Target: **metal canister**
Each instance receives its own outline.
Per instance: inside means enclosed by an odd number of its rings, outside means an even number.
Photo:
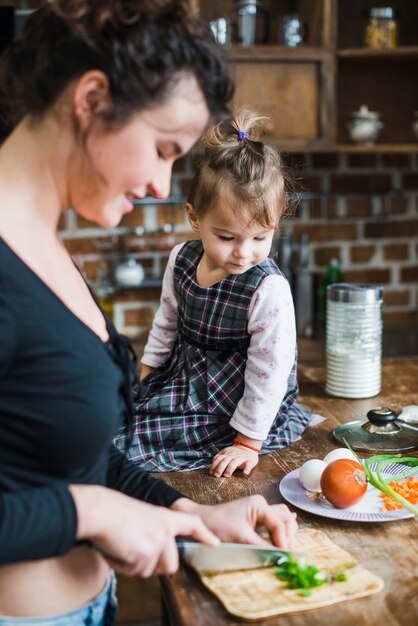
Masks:
[[[367,398],[377,395],[381,388],[382,323],[383,290],[381,286],[337,283],[327,287],[326,348],[326,391],[329,395],[345,398]]]

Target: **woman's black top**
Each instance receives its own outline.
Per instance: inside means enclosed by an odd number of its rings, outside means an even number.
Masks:
[[[68,309],[37,275],[0,238],[0,564],[52,557],[64,554],[76,544],[77,517],[73,499],[67,487],[71,484],[88,484],[105,485],[153,504],[169,506],[182,495],[161,480],[157,480],[127,461],[111,442],[130,409],[129,357],[127,343],[108,321],[110,340],[106,343]]]

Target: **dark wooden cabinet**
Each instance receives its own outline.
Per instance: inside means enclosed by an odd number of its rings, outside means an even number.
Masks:
[[[368,9],[380,4],[374,0],[307,0],[284,1],[264,0],[261,7],[268,13],[270,26],[267,43],[247,47],[235,42],[225,47],[236,81],[235,102],[255,109],[271,118],[270,138],[285,151],[308,151],[335,150],[339,151],[414,152],[418,149],[417,139],[412,128],[418,104],[418,3],[414,0],[391,0],[390,5],[398,11],[398,46],[393,49],[374,50],[366,47],[364,41]],[[375,146],[357,146],[350,141],[347,126],[351,113],[362,105],[367,105],[369,109],[380,113],[384,127]],[[308,28],[305,43],[295,49],[283,46],[281,27],[284,16],[296,12]],[[237,20],[234,0],[194,0],[193,5],[208,22],[221,16]]]
[[[335,131],[335,109],[333,105],[335,86],[333,43],[334,39],[334,22],[332,18],[332,0],[310,0],[297,2],[265,0],[262,4],[262,9],[267,12],[269,25],[267,43],[258,45],[246,46],[236,43],[226,46],[226,52],[231,63],[236,85],[235,102],[250,107],[271,118],[270,139],[291,150],[318,149],[324,148],[332,143]],[[282,24],[284,16],[297,12],[301,20],[308,27],[304,44],[296,48],[283,46]],[[195,1],[202,16],[209,22],[221,16],[231,19],[236,24],[237,16],[233,0],[219,1]]]
[[[384,125],[378,143],[374,146],[375,151],[418,151],[417,139],[412,128],[414,113],[418,108],[418,2],[414,0],[391,0],[390,5],[397,11],[398,39],[398,46],[393,49],[374,50],[364,46],[364,34],[366,23],[365,13],[367,9],[376,5],[376,1],[370,0],[338,0],[337,11],[336,92],[337,130],[336,143],[349,148],[349,139],[346,127],[346,123],[350,113],[366,103],[370,110],[379,111]]]

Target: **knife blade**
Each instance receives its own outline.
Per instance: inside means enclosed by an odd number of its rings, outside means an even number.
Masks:
[[[199,572],[208,571],[231,571],[247,569],[252,569],[275,565],[279,559],[286,558],[290,555],[297,560],[304,555],[297,552],[281,549],[274,546],[264,546],[248,544],[228,543],[222,543],[216,547],[211,547],[197,542],[177,540],[177,545],[180,555],[185,562]]]

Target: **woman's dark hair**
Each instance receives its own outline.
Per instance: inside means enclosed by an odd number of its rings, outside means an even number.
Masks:
[[[186,74],[194,76],[204,96],[213,121],[228,115],[227,104],[232,97],[233,87],[221,49],[215,44],[210,28],[193,13],[187,0],[49,0],[27,19],[22,37],[9,46],[0,58],[0,119],[6,133],[11,131],[26,114],[39,118],[52,106],[69,83],[90,69],[100,69],[108,76],[111,102],[109,109],[100,115],[110,125],[123,125],[135,112],[164,103],[180,78]]]

